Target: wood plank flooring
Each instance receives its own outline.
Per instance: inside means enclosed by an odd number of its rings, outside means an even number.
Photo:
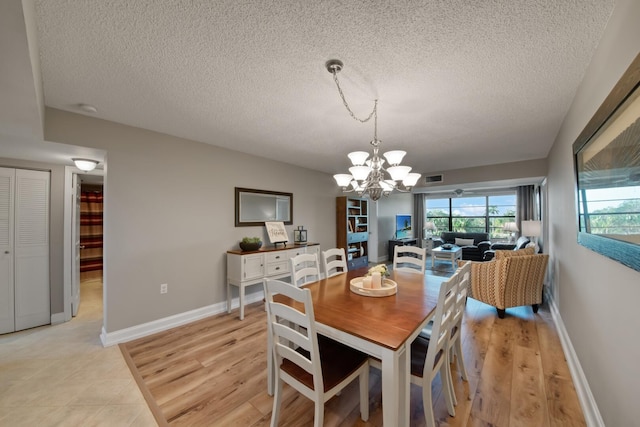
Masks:
[[[273,399],[266,393],[266,317],[262,302],[247,306],[244,321],[238,320],[236,312],[209,318],[121,345],[121,348],[160,426],[269,426]],[[469,298],[463,324],[463,350],[470,381],[464,383],[458,374],[454,379],[458,403],[455,417],[448,416],[439,378],[433,384],[434,407],[437,423],[442,426],[586,426],[551,314],[544,305],[536,315],[530,307],[507,309],[506,319],[499,319],[494,308]],[[380,372],[371,367],[370,386],[370,420],[364,424],[359,418],[357,381],[326,404],[325,411],[325,426],[382,426],[381,389]],[[281,426],[313,425],[313,403],[285,385],[285,395],[280,421]],[[411,426],[424,426],[424,419],[420,387],[411,385]],[[429,275],[427,280],[442,280]]]

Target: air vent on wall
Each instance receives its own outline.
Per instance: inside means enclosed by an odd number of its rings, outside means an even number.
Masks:
[[[443,175],[441,174],[439,174],[437,175],[426,176],[425,178],[425,182],[426,184],[441,183],[443,182]]]

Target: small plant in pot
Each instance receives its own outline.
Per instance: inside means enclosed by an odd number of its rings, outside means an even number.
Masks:
[[[257,250],[262,246],[262,242],[260,238],[258,237],[244,237],[240,243],[239,244],[240,248],[244,251],[253,251]]]

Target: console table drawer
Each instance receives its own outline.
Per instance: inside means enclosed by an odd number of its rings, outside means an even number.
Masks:
[[[289,252],[291,251],[280,251],[276,252],[268,253],[265,254],[266,262],[267,264],[272,263],[280,262],[289,260]]]
[[[266,268],[266,276],[270,276],[279,274],[288,273],[290,270],[289,260],[286,261],[267,263]]]

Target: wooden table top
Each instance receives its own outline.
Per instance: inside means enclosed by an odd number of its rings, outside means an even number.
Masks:
[[[350,291],[350,279],[364,276],[369,268],[362,268],[309,284],[304,287],[311,290],[316,321],[325,325],[394,350],[400,348],[421,323],[434,314],[441,280],[436,278],[428,283],[425,275],[403,272],[392,272],[389,278],[397,282],[398,290],[395,295],[383,297],[371,297],[359,295]],[[285,296],[278,295],[273,298],[278,302],[290,303]]]

